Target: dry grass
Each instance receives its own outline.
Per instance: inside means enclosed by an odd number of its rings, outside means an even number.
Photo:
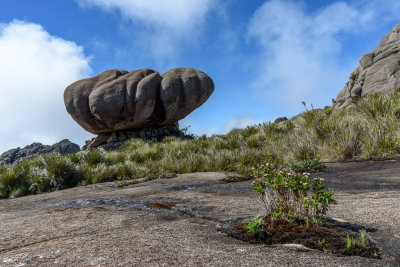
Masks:
[[[207,138],[205,136],[192,140],[180,140],[179,138],[169,137],[158,143],[148,142],[138,139],[132,139],[125,143],[119,152],[107,152],[97,149],[65,156],[54,154],[41,155],[17,165],[7,166],[0,166],[0,197],[20,196],[26,194],[64,188],[84,184],[116,180],[133,179],[166,173],[184,173],[210,171],[235,171],[243,173],[256,164],[270,162],[281,164],[289,164],[293,162],[315,159],[326,161],[357,159],[378,159],[398,156],[400,151],[399,139],[400,135],[400,93],[392,95],[374,95],[363,98],[356,105],[336,110],[329,107],[309,110],[279,124],[267,123],[234,130],[225,135],[218,135]]]

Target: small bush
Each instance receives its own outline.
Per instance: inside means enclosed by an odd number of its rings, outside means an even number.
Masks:
[[[80,164],[81,163],[83,159],[82,157],[82,153],[71,153],[73,154],[69,154],[65,156],[70,159],[72,163],[76,164]]]
[[[258,218],[258,219],[249,220],[246,225],[245,228],[251,233],[255,233],[255,234],[259,232],[259,228],[263,222],[263,220],[262,218]]]
[[[100,149],[91,149],[84,154],[84,155],[86,163],[91,166],[94,166],[103,162],[104,162],[104,156]]]
[[[263,137],[259,135],[253,135],[248,138],[246,143],[247,147],[252,148],[259,148],[263,145],[263,141],[264,141]]]
[[[382,95],[376,94],[374,94],[367,97],[362,98],[357,102],[355,106],[355,110],[370,119],[376,121],[380,116],[384,116],[392,112],[391,104],[391,95],[386,94]]]
[[[23,195],[29,192],[29,182],[26,178],[30,176],[29,170],[29,166],[27,163],[23,163],[16,166],[11,166],[3,170],[0,174],[0,198],[6,198],[10,196],[14,196],[15,197]]]
[[[395,109],[394,107],[392,112],[394,116],[398,119],[400,119],[400,106],[396,106]]]
[[[256,180],[252,183],[252,187],[258,192],[266,212],[266,217],[279,218],[291,220],[298,218],[307,219],[325,215],[328,209],[330,204],[335,204],[336,202],[332,197],[333,193],[329,190],[325,188],[323,179],[320,178],[310,179],[308,173],[297,173],[282,169],[278,169],[274,166],[268,163],[254,169],[253,175]]]
[[[279,124],[273,123],[264,123],[260,124],[259,128],[262,134],[268,139],[274,140],[276,139],[283,134],[285,134],[289,133],[293,130],[295,126],[292,122],[288,120]]]
[[[227,149],[231,150],[238,149],[241,147],[243,140],[242,136],[240,131],[237,131],[233,130],[224,137],[226,138],[215,138],[216,144],[216,148],[223,149]]]
[[[53,188],[60,189],[76,186],[81,179],[78,171],[75,166],[72,162],[68,157],[64,157],[56,153],[52,154],[42,155],[43,159],[48,176],[51,179],[50,182]]]
[[[346,245],[347,249],[351,249],[353,247],[357,247],[366,248],[367,246],[366,234],[366,230],[362,230],[359,237],[356,236],[354,237],[348,234],[346,236]]]
[[[299,133],[296,137],[291,140],[290,148],[292,155],[293,159],[299,161],[308,160],[312,159],[316,157],[316,149],[317,149],[316,145],[311,138],[306,132],[301,132],[303,133]]]
[[[358,71],[354,72],[350,75],[350,82],[351,80],[350,86],[350,88],[351,90],[354,86],[359,76],[360,72]]]
[[[241,130],[241,134],[243,138],[246,138],[250,136],[258,133],[258,129],[257,126],[247,126],[245,129]]]

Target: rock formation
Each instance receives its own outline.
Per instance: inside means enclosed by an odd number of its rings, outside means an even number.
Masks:
[[[274,122],[274,123],[278,123],[283,122],[288,120],[288,118],[286,117],[279,117],[275,119]]]
[[[96,134],[100,134],[126,130],[137,130],[145,128],[159,128],[171,125],[182,119],[205,102],[213,92],[214,86],[212,79],[202,71],[191,68],[175,68],[161,75],[154,70],[144,69],[128,72],[124,70],[108,70],[94,77],[78,81],[67,87],[64,93],[64,101],[68,112],[76,122],[89,132]]]
[[[23,160],[31,158],[37,155],[46,153],[57,152],[62,155],[76,152],[80,151],[79,145],[73,143],[68,140],[69,139],[65,139],[51,146],[47,145],[43,145],[40,143],[33,143],[23,148],[17,148],[9,150],[0,155],[0,164],[12,164],[15,162],[19,162]]]
[[[375,50],[370,53],[365,54],[359,59],[360,65],[352,73],[347,84],[338,94],[336,100],[332,101],[335,108],[346,106],[355,102],[360,97],[371,94],[387,92],[394,92],[400,85],[400,23],[393,28],[391,33],[385,35]]]

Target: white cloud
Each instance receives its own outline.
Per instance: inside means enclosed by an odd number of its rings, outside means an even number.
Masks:
[[[118,9],[123,17],[135,23],[140,23],[144,26],[141,33],[138,26],[134,34],[136,37],[136,41],[141,43],[145,48],[149,48],[156,57],[165,57],[176,52],[177,46],[182,40],[194,43],[201,31],[201,26],[204,24],[206,15],[215,5],[218,0],[124,0],[76,0],[82,7],[97,6],[107,12],[113,12]]]
[[[345,82],[356,62],[343,63],[339,61],[342,50],[341,36],[348,33],[355,34],[369,31],[373,26],[385,20],[392,20],[400,18],[400,2],[392,0],[386,0],[355,1],[350,4],[343,2],[335,2],[313,13],[307,12],[304,2],[280,0],[272,0],[264,3],[254,14],[248,28],[249,36],[258,42],[262,47],[260,52],[257,79],[253,85],[261,90],[268,103],[293,111],[294,107],[299,107],[301,101],[305,100],[308,104],[312,103],[316,106],[329,103],[329,95],[336,97],[337,92],[343,87]]]
[[[40,25],[21,21],[13,21],[6,24],[0,24],[0,120],[1,124],[0,131],[0,153],[8,149],[18,146],[22,147],[33,142],[41,142],[45,144],[52,144],[64,138],[77,142],[81,142],[90,135],[77,125],[66,111],[63,99],[63,91],[69,84],[90,74],[89,58],[84,55],[83,48],[74,43],[51,35]]]
[[[196,26],[203,23],[204,17],[210,7],[212,0],[129,0],[78,0],[83,6],[88,5],[93,5],[98,6],[109,12],[116,7],[121,13],[121,14],[133,21],[140,21],[151,26],[166,28],[178,32],[185,32],[190,30]]]
[[[206,136],[210,136],[217,133],[217,128],[214,126],[212,126],[208,128],[200,128],[198,124],[194,119],[185,117],[183,120],[179,121],[179,125],[180,129],[185,129],[186,127],[187,133],[188,134],[193,134],[197,136],[201,136],[205,134]]]
[[[213,125],[207,128],[201,127],[199,125],[194,119],[189,117],[183,119],[183,120],[179,121],[179,125],[181,129],[186,128],[189,134],[194,134],[201,137],[204,133],[206,136],[211,136],[217,134],[227,134],[233,129],[239,128],[240,129],[246,128],[247,126],[251,126],[259,124],[266,121],[263,119],[256,118],[249,114],[239,114],[241,115],[231,116],[226,122],[219,126]]]
[[[238,128],[243,129],[241,128],[245,128],[248,126],[252,126],[263,122],[263,120],[261,119],[256,119],[251,116],[251,115],[246,114],[244,115],[240,115],[232,117],[229,120],[224,126],[222,132],[224,134],[228,133],[229,132],[233,129]]]

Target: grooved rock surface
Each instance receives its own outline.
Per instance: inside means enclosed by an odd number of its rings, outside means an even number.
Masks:
[[[392,32],[384,36],[376,49],[370,53],[365,54],[359,59],[360,65],[352,73],[349,78],[349,81],[346,85],[338,94],[336,99],[333,104],[334,107],[343,107],[353,103],[360,97],[371,94],[387,92],[394,92],[400,85],[400,22],[392,30]]]
[[[37,155],[46,153],[57,152],[62,155],[76,152],[80,151],[79,145],[72,143],[67,139],[63,140],[50,146],[48,145],[44,145],[40,143],[33,143],[23,148],[17,148],[9,150],[0,155],[0,163],[6,164],[10,164],[31,158]]]
[[[255,191],[251,187],[252,180],[224,182],[225,174],[210,172],[179,175],[175,178],[161,179],[120,187],[113,183],[95,184],[13,199],[0,199],[0,266],[7,266],[281,266],[398,266],[400,262],[400,176],[400,161],[371,162],[329,163],[324,171],[313,175],[313,177],[323,177],[334,193],[334,197],[339,202],[327,213],[335,219],[367,228],[367,236],[375,241],[382,253],[383,260],[355,257],[341,257],[295,244],[277,245],[250,244],[229,236],[223,231],[228,223],[238,219],[251,219],[263,213]]]
[[[94,77],[78,81],[67,87],[64,93],[64,101],[68,112],[76,122],[89,132],[96,134],[131,129],[137,129],[170,125],[182,119],[205,102],[214,91],[214,84],[211,78],[202,71],[191,68],[176,68],[170,70],[162,75],[152,69],[144,69],[128,72],[124,70],[108,70]]]

